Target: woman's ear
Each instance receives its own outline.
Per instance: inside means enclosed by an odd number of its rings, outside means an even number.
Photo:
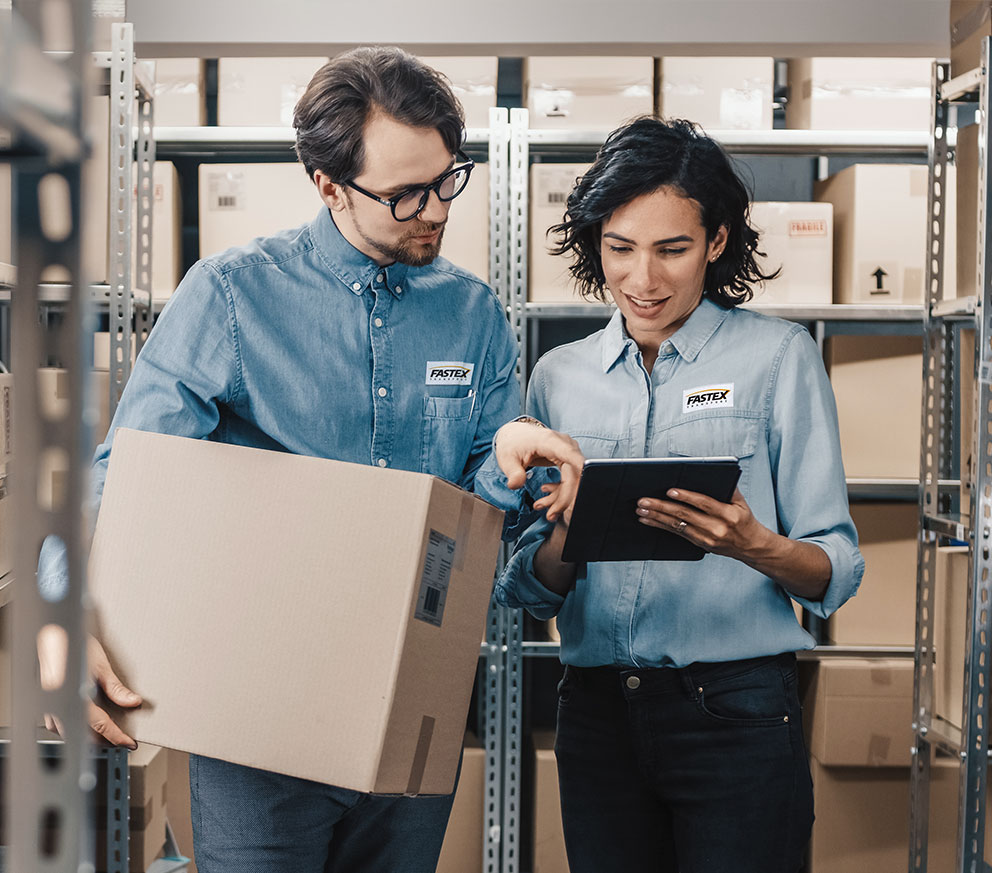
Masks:
[[[708,244],[707,254],[707,258],[710,263],[716,262],[723,253],[726,247],[729,236],[727,225],[721,225]]]

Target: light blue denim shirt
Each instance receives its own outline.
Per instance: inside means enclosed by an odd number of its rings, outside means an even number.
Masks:
[[[136,362],[105,441],[94,455],[93,492],[99,503],[115,428],[124,427],[433,474],[470,490],[498,427],[519,414],[520,392],[516,379],[517,345],[498,298],[483,281],[440,257],[428,266],[378,265],[343,239],[325,207],[311,223],[202,260],[189,271],[163,311]],[[48,540],[39,564],[39,586],[54,594],[65,581],[64,554]]]
[[[738,486],[758,520],[773,531],[823,548],[832,564],[831,580],[822,601],[798,600],[814,614],[825,618],[855,593],[865,570],[848,506],[833,394],[816,345],[801,326],[740,309],[726,310],[705,299],[679,331],[663,344],[651,374],[644,369],[637,345],[627,336],[619,310],[603,330],[547,353],[536,365],[528,389],[527,412],[577,440],[587,458],[737,455],[743,472]],[[813,647],[815,641],[796,620],[789,594],[776,582],[738,561],[710,554],[696,562],[627,562],[579,564],[576,585],[564,598],[547,590],[533,574],[533,558],[551,526],[541,518],[526,530],[497,585],[497,599],[505,605],[526,608],[540,619],[558,616],[562,662],[578,666],[614,665],[652,667],[741,659]],[[493,484],[500,476],[489,462],[479,477]]]

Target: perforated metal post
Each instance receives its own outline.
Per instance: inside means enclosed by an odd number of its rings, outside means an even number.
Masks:
[[[155,150],[154,127],[154,96],[141,90],[138,95],[138,134],[136,154],[137,171],[136,200],[136,273],[134,286],[142,295],[142,301],[136,308],[135,342],[136,353],[140,351],[152,327],[154,318],[152,281],[153,253],[152,245],[155,192],[154,179]]]

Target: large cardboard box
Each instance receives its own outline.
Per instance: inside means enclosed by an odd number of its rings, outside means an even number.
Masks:
[[[524,64],[525,100],[529,113],[530,126],[536,128],[581,129],[610,131],[632,117],[652,114],[654,101],[654,61],[647,57],[529,57]]]
[[[485,753],[476,735],[466,732],[460,775],[436,873],[482,873],[484,844],[485,792]]]
[[[421,474],[121,429],[116,434],[92,550],[89,576],[100,636],[120,677],[147,700],[139,710],[121,715],[124,728],[137,740],[358,790],[394,794],[438,794],[452,791],[499,549],[502,513],[444,481]],[[383,539],[382,506],[388,503],[393,521]]]
[[[666,118],[684,118],[695,122],[706,130],[728,130],[732,129],[771,130],[773,122],[774,59],[769,57],[666,57],[660,59],[656,83],[656,114]]]
[[[817,663],[803,698],[805,731],[810,754],[825,765],[851,767],[908,767],[911,762],[913,681],[914,667],[912,659],[882,659],[826,658]]]
[[[833,297],[833,208],[831,203],[753,202],[750,209],[751,224],[761,233],[757,249],[765,254],[757,258],[759,266],[765,273],[781,269],[779,276],[755,289],[754,301],[759,303],[810,304],[831,304]]]
[[[573,287],[568,269],[572,260],[567,256],[553,256],[549,249],[557,240],[547,233],[549,228],[563,221],[567,198],[578,178],[592,166],[587,163],[538,163],[531,166],[530,187],[531,192],[530,207],[528,300],[536,302],[582,302]]]
[[[465,115],[465,124],[467,128],[489,128],[489,109],[496,105],[496,94],[498,63],[498,58],[493,56],[439,56],[422,58],[423,62],[446,76],[456,97],[462,105]]]
[[[956,77],[979,67],[981,60],[981,41],[992,34],[992,3],[988,0],[950,0],[950,12],[951,76]]]
[[[933,640],[935,655],[933,694],[933,713],[958,728],[962,727],[964,691],[964,673],[965,651],[970,635],[967,623],[967,611],[969,576],[969,549],[962,547],[938,547],[936,572],[934,582]]]
[[[838,303],[868,303],[876,305],[891,303],[923,303],[924,294],[927,221],[927,166],[900,164],[855,164],[814,185],[815,200],[832,203],[834,210],[834,301]]]
[[[204,60],[199,58],[167,58],[150,61],[154,75],[154,123],[156,127],[189,126],[199,126],[205,124]]]
[[[918,479],[920,464],[920,433],[922,410],[922,338],[917,336],[852,336],[829,336],[826,346],[827,367],[837,404],[843,460],[846,474],[849,478],[897,478]]]
[[[879,130],[930,131],[931,58],[904,58],[852,57],[848,58],[791,58],[788,63],[788,101],[786,105],[786,127],[794,129],[835,130]]]
[[[831,642],[842,645],[913,646],[915,636],[918,518],[917,503],[852,503],[851,515],[857,529],[860,549],[866,562],[865,575],[857,594],[827,620],[827,637]]]
[[[484,163],[474,166],[467,188],[450,205],[447,222],[445,226],[441,250],[441,255],[487,282],[489,274],[489,165]]]
[[[257,164],[201,164],[199,168],[199,257],[212,255],[233,246],[243,246],[254,238],[269,235],[285,229],[296,227],[313,220],[321,204],[316,188],[301,164],[297,163]]]
[[[561,816],[557,766],[554,750],[554,733],[550,731],[533,731],[535,754],[534,784],[533,873],[568,873],[569,868],[566,854]]]
[[[218,95],[217,102],[218,122],[219,126],[292,126],[295,106],[316,72],[329,60],[325,57],[296,57],[292,58],[251,57],[247,58],[221,58],[218,62]]]

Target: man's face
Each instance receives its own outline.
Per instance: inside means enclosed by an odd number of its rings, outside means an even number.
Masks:
[[[318,187],[334,214],[335,222],[342,234],[352,245],[382,266],[397,262],[419,267],[432,262],[438,254],[450,203],[441,202],[433,191],[424,209],[416,218],[402,222],[395,220],[389,207],[345,186],[336,186],[336,196],[328,198],[318,178]],[[436,129],[415,127],[399,122],[387,115],[379,113],[371,117],[365,128],[364,141],[366,155],[364,169],[353,181],[363,189],[387,200],[412,187],[431,183],[453,166],[455,160]]]

